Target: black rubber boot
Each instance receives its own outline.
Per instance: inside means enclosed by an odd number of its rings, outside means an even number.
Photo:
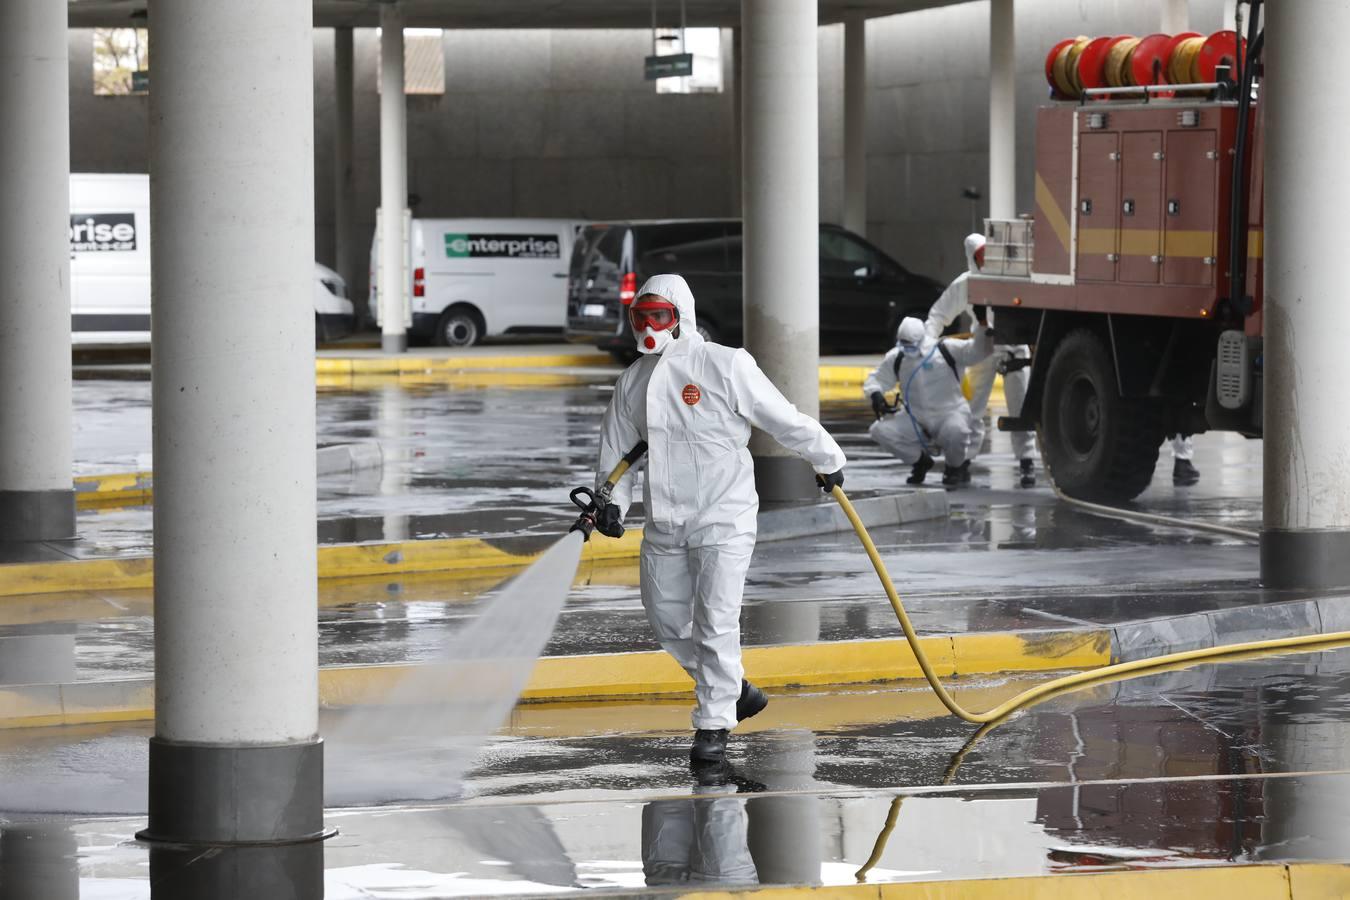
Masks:
[[[1189,460],[1178,459],[1174,461],[1173,478],[1173,484],[1179,486],[1188,486],[1196,484],[1200,479],[1200,473]]]
[[[943,485],[949,487],[959,486],[970,482],[971,478],[970,473],[970,461],[968,460],[959,466],[954,467],[950,465],[945,466],[942,481]]]
[[[725,760],[727,742],[729,735],[727,729],[698,729],[695,734],[690,753],[691,763],[716,763]]]
[[[769,697],[760,689],[743,678],[742,682],[741,693],[736,706],[737,720],[741,721],[753,717],[764,709],[769,703]]]
[[[927,473],[935,464],[934,459],[925,452],[921,456],[917,462],[913,465],[911,475],[907,478],[906,483],[910,485],[918,485],[923,484]]]
[[[1024,488],[1029,488],[1035,486],[1036,482],[1034,459],[1029,458],[1020,459],[1020,486]]]

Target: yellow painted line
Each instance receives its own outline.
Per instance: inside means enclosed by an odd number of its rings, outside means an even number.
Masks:
[[[872,900],[1109,900],[1160,900],[1225,897],[1247,900],[1315,900],[1350,896],[1350,868],[1341,865],[1301,863],[1235,865],[1209,865],[1102,872],[1068,872],[1044,875],[893,882],[889,883],[755,888],[726,891],[698,891],[680,894],[686,900],[730,900],[747,897],[787,900],[802,897],[868,898]],[[922,866],[922,860],[910,861],[912,866]]]
[[[591,352],[523,355],[459,355],[424,357],[398,355],[361,357],[316,356],[316,375],[347,375],[372,374],[395,375],[487,369],[538,369],[604,365],[614,365],[610,355]]]
[[[115,589],[149,588],[153,582],[153,559],[147,555],[134,557],[0,565],[0,596],[7,596]]]
[[[431,371],[370,373],[345,371],[322,372],[316,375],[316,388],[333,390],[369,390],[399,386],[441,386],[463,388],[501,387],[510,388],[558,387],[589,383],[596,377],[585,374],[524,369],[507,369],[498,371]],[[822,398],[841,399],[850,391],[859,389],[872,370],[873,366],[822,365],[820,369],[820,386]]]
[[[1116,252],[1129,257],[1145,257],[1157,255],[1161,243],[1163,257],[1199,259],[1215,256],[1215,231],[1194,230],[1123,229],[1080,227],[1078,249],[1079,254],[1103,255]]]
[[[104,506],[137,505],[152,502],[152,474],[148,472],[130,472],[83,476],[78,476],[73,479],[77,508],[95,508]]]
[[[316,374],[316,389],[371,390],[387,387],[441,386],[463,388],[501,387],[512,388],[554,387],[589,383],[594,377],[578,374],[529,370],[503,371],[470,370],[463,372],[423,372],[399,374]]]
[[[768,710],[736,727],[738,734],[789,728],[806,728],[819,732],[844,728],[909,721],[926,721],[948,714],[935,694],[913,681],[884,687],[869,685],[857,687],[838,686],[827,691],[817,687],[799,691],[776,691]],[[501,731],[514,737],[553,737],[620,733],[624,734],[679,733],[689,729],[689,704],[686,698],[641,698],[606,702],[566,701],[518,704]],[[975,708],[992,708],[1029,686],[1027,678],[1011,678],[996,684],[953,684],[964,703]]]
[[[885,683],[921,678],[922,672],[904,639],[879,639],[745,648],[743,658],[748,678],[767,688],[814,687]],[[693,696],[690,677],[663,651],[546,657],[539,660],[521,697],[522,701],[572,702],[621,699],[688,698]],[[1110,664],[1110,631],[1051,632],[1039,642],[1012,635],[961,634],[928,636],[920,639],[936,671],[945,677],[1011,671],[1045,671],[1093,668]],[[321,705],[331,707],[378,701],[391,685],[416,668],[408,664],[326,668],[320,672]],[[407,695],[406,702],[427,702],[438,697]],[[1059,636],[1058,645],[1048,635]]]
[[[614,700],[684,699],[693,697],[692,681],[665,651],[546,657],[539,660],[521,696],[521,702],[572,703]],[[818,687],[892,683],[920,678],[922,673],[907,643],[901,638],[745,648],[743,655],[747,676],[766,688]],[[1049,632],[1026,635],[959,634],[926,636],[920,640],[936,671],[944,677],[1018,671],[1047,671],[1094,668],[1110,664],[1110,632],[1104,630],[1085,632]],[[0,688],[0,728],[35,727],[153,719],[153,680],[129,680]],[[320,707],[327,709],[385,702],[388,692],[411,674],[436,666],[399,664],[330,667],[319,670]],[[448,679],[430,678],[404,686],[398,701],[413,704],[439,701],[453,688]]]
[[[820,365],[819,370],[819,382],[821,387],[838,385],[849,386],[860,386],[875,369],[875,365],[850,366],[846,365]]]
[[[513,553],[480,538],[460,538],[364,544],[323,545],[318,548],[318,575],[320,580],[432,573],[509,571],[530,565],[553,541],[544,536],[536,548]],[[153,558],[149,556],[0,565],[0,596],[146,588],[153,585]],[[637,559],[643,530],[634,528],[618,539],[598,538],[585,544],[582,555],[582,562]]]
[[[132,590],[72,591],[59,596],[49,593],[7,596],[0,604],[0,625],[29,624],[44,622],[81,622],[105,619],[153,616],[153,587]],[[482,592],[498,586],[519,572],[519,567],[491,569],[471,569],[458,572],[428,572],[399,575],[397,601],[401,603],[421,602],[452,604],[473,602]],[[389,598],[384,581],[366,576],[325,579],[317,602],[320,608],[344,607],[386,602]],[[582,559],[573,583],[577,588],[591,585],[638,588],[639,568],[636,557]]]
[[[1037,208],[1049,225],[1056,238],[1067,255],[1070,249],[1070,225],[1055,198],[1052,191],[1038,171],[1035,175],[1035,200]]]
[[[1248,243],[1247,252],[1249,257],[1253,259],[1259,259],[1263,257],[1264,243],[1264,230],[1251,229],[1248,233]]]

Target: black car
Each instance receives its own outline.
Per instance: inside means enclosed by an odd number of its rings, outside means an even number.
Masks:
[[[586,225],[576,239],[569,268],[566,338],[571,342],[592,344],[627,362],[636,355],[635,342],[623,311],[622,299],[630,299],[648,276],[669,272],[684,276],[696,299],[699,331],[708,339],[731,346],[742,344],[742,224],[738,219],[631,222]],[[929,277],[913,274],[861,237],[836,225],[820,226],[820,332],[822,351],[882,352],[894,344],[896,325],[907,314],[923,318],[944,287]]]

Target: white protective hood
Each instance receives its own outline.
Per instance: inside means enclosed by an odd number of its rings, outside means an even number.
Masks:
[[[674,304],[679,314],[680,326],[680,340],[689,334],[697,332],[694,298],[688,284],[682,276],[671,274],[659,274],[649,278],[637,292],[634,302],[646,295],[656,295]]]
[[[916,317],[906,317],[900,323],[897,329],[896,337],[897,343],[906,342],[919,345],[923,344],[926,334],[923,322]]]
[[[977,233],[970,233],[964,240],[964,249],[967,265],[968,272],[974,274],[980,270],[976,263],[975,255],[978,250],[986,245],[986,239],[984,235]]]

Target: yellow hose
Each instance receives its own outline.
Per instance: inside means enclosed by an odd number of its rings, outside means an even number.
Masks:
[[[922,647],[885,566],[866,528],[841,488],[835,485],[831,494],[844,511],[871,560],[913,653],[928,683],[943,705],[954,715],[970,723],[982,725],[999,721],[1020,708],[1065,690],[1122,677],[1133,677],[1169,666],[1179,666],[1199,661],[1260,651],[1279,651],[1350,642],[1350,631],[1298,636],[1204,648],[1116,664],[1076,673],[1042,683],[984,712],[973,712],[962,707],[942,685]]]
[[[1204,44],[1206,39],[1200,36],[1183,39],[1174,49],[1168,64],[1167,77],[1171,84],[1180,85],[1199,82],[1200,80],[1196,67],[1200,51]]]
[[[1141,42],[1141,38],[1129,37],[1114,44],[1108,52],[1104,71],[1108,85],[1115,87],[1125,87],[1133,85],[1131,65],[1132,55]]]
[[[1350,644],[1350,631],[1298,636],[1209,647],[1116,664],[1076,673],[1045,682],[1019,694],[985,712],[972,712],[959,705],[939,680],[921,645],[885,566],[868,532],[842,488],[834,486],[831,493],[847,516],[875,569],[913,653],[929,685],[942,703],[952,714],[968,722],[981,725],[952,759],[944,775],[943,785],[951,782],[965,757],[984,735],[1014,711],[1072,690],[1183,668],[1204,661],[1236,661],[1286,652],[1310,652],[1336,645]],[[859,883],[865,882],[869,872],[880,860],[888,840],[896,825],[903,800],[898,794],[893,800],[885,822],[869,858],[854,875]]]

